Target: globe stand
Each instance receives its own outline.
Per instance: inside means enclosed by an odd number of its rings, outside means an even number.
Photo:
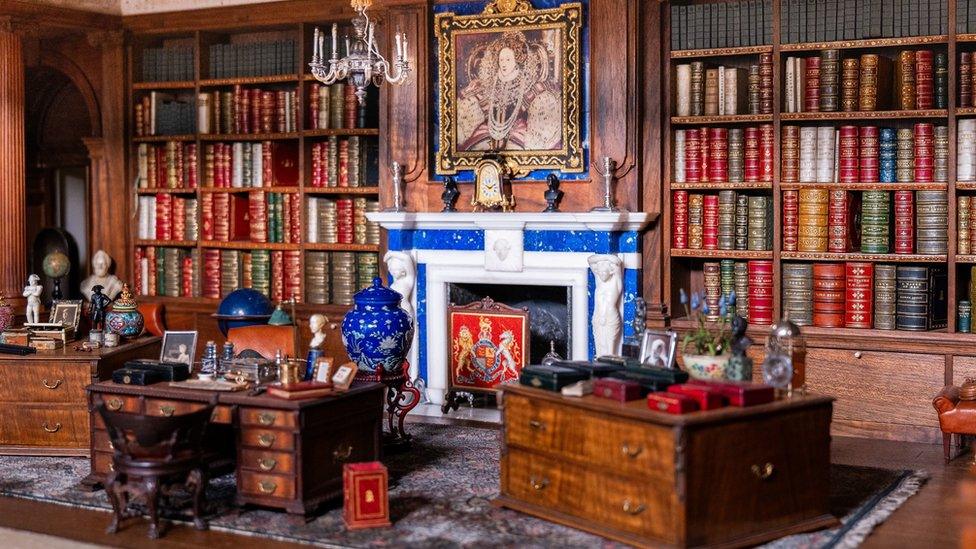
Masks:
[[[404,361],[401,371],[396,373],[387,373],[383,368],[371,373],[359,372],[356,377],[358,381],[383,383],[388,389],[386,396],[386,407],[388,432],[383,433],[384,451],[394,453],[410,449],[412,436],[405,432],[404,423],[406,415],[420,403],[420,392],[409,379],[409,362]]]

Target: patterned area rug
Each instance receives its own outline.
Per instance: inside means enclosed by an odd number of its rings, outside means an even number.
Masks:
[[[333,508],[309,522],[274,511],[252,508],[238,510],[233,507],[234,480],[232,474],[212,481],[207,491],[211,529],[327,547],[383,547],[387,546],[437,548],[514,546],[525,547],[618,547],[614,543],[586,533],[492,506],[490,501],[498,492],[500,430],[412,423],[409,428],[415,440],[414,451],[387,459],[391,477],[390,504],[393,528],[347,531],[343,525],[341,508]],[[920,488],[926,477],[924,472],[833,466],[831,506],[843,524],[835,529],[784,538],[769,545],[776,548],[854,547]],[[90,493],[76,485],[88,472],[88,459],[20,457],[0,457],[0,494],[107,511],[111,508],[103,491]],[[126,527],[146,528],[132,518]],[[182,516],[169,516],[178,521]]]

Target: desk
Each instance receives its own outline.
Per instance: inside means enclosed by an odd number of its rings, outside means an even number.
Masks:
[[[288,512],[309,515],[322,502],[341,496],[343,463],[379,460],[380,454],[385,385],[357,382],[347,392],[329,397],[290,401],[264,395],[252,397],[244,392],[216,393],[217,404],[207,438],[211,469],[215,475],[225,468],[234,468],[238,487],[237,502],[284,509]],[[101,419],[94,407],[102,400],[109,409],[151,415],[185,414],[205,407],[215,397],[215,392],[171,387],[166,382],[142,387],[103,382],[88,386],[91,418],[91,473],[84,483],[90,486],[101,484],[112,467],[113,450]]]
[[[89,352],[75,351],[74,346],[81,342],[69,342],[66,348],[50,351],[41,351],[25,356],[0,354],[0,406],[3,410],[3,419],[0,423],[0,454],[13,455],[66,455],[87,456],[90,448],[90,430],[85,386],[110,377],[112,372],[129,360],[137,358],[158,358],[160,347],[160,337],[145,337],[111,348],[101,348]]]

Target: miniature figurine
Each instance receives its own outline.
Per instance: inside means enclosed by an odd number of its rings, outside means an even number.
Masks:
[[[122,281],[117,277],[109,272],[112,263],[112,259],[107,253],[102,250],[98,250],[93,256],[92,261],[92,266],[93,274],[84,280],[81,285],[81,292],[84,298],[91,302],[94,286],[99,285],[109,300],[113,300],[118,296],[122,289]]]
[[[388,272],[393,279],[390,288],[400,294],[402,297],[400,304],[400,308],[407,312],[413,323],[415,314],[412,299],[416,282],[416,267],[413,258],[407,253],[395,251],[390,251],[385,255],[384,260],[387,266]]]
[[[324,331],[325,325],[328,320],[326,316],[322,314],[312,314],[309,320],[309,327],[312,334],[312,338],[310,342],[310,348],[317,349],[321,349],[326,340],[326,335]]]
[[[548,213],[559,212],[559,203],[564,195],[563,191],[559,190],[560,181],[555,174],[550,173],[547,177],[547,183],[548,189],[544,192],[544,197],[547,203],[547,206],[543,213]]]
[[[25,287],[22,295],[27,299],[26,315],[27,323],[36,323],[40,322],[40,314],[41,296],[44,288],[39,284],[40,278],[37,274],[30,274],[28,280],[28,285]]]
[[[621,262],[620,258],[614,255],[593,255],[588,258],[588,262],[596,280],[596,288],[594,296],[594,309],[592,317],[592,330],[595,346],[595,356],[617,355],[621,343],[622,321],[619,309],[619,303],[622,292],[622,283]]]
[[[752,378],[753,366],[753,360],[745,354],[753,342],[746,334],[748,326],[748,321],[737,314],[733,314],[731,321],[732,355],[727,365],[726,372],[726,376],[729,380],[736,381],[750,381]],[[734,296],[731,301],[734,303]]]
[[[92,331],[102,331],[104,328],[104,323],[106,314],[106,310],[111,301],[109,297],[102,292],[103,288],[101,285],[96,285],[91,288],[92,291],[89,308],[89,319]]]
[[[455,212],[456,210],[455,205],[461,192],[458,190],[456,180],[451,175],[444,180],[444,190],[441,196],[442,201],[444,205],[442,212]]]

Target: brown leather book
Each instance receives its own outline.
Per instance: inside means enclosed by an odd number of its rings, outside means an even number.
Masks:
[[[705,71],[704,94],[704,116],[717,116],[719,112],[719,69],[708,69]]]
[[[895,72],[895,102],[894,107],[899,110],[910,110],[915,109],[916,101],[915,76],[915,51],[911,50],[904,50],[899,53],[896,63]]]

